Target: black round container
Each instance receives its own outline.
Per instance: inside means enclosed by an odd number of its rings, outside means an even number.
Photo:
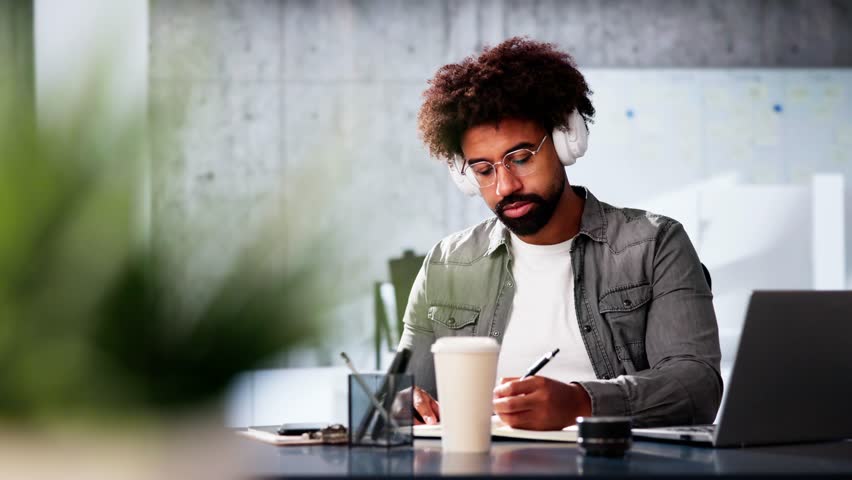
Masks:
[[[595,456],[622,457],[631,448],[631,419],[627,417],[577,417],[578,433],[578,444],[582,452],[586,455]]]

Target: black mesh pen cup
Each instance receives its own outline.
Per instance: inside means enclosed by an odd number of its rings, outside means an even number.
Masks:
[[[591,456],[620,457],[624,456],[631,446],[631,419],[627,417],[577,417],[578,433],[578,444],[583,454]]]
[[[349,441],[350,446],[380,446],[387,447],[413,444],[413,412],[411,391],[413,384],[413,374],[365,374],[359,375],[349,374],[348,381]]]

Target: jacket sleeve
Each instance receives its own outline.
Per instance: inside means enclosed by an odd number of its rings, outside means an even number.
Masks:
[[[413,352],[407,368],[407,373],[414,374],[414,384],[428,392],[433,398],[437,398],[433,357],[431,351],[431,345],[435,342],[435,337],[431,323],[427,316],[429,306],[427,298],[428,268],[432,253],[431,251],[426,257],[422,266],[413,284],[403,318],[404,327],[398,348],[408,348]]]
[[[632,416],[635,426],[654,426],[684,424],[708,424],[713,422],[721,400],[723,387],[720,372],[720,351],[718,329],[710,290],[694,247],[680,224],[671,220],[658,234],[653,260],[652,285],[652,298],[647,315],[645,347],[650,368],[631,375],[622,375],[614,379],[578,382],[588,393],[591,399],[593,415]]]

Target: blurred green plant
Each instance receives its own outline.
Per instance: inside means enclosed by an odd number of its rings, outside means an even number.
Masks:
[[[217,402],[235,375],[307,341],[315,341],[323,329],[323,316],[334,303],[333,289],[323,285],[323,266],[333,261],[322,239],[302,238],[300,242],[289,242],[286,259],[280,247],[282,232],[290,239],[298,233],[270,218],[271,227],[241,254],[198,309],[175,308],[175,301],[188,291],[169,271],[164,253],[138,229],[141,193],[146,181],[144,162],[149,129],[146,104],[134,111],[116,114],[103,82],[93,82],[84,97],[75,100],[67,120],[48,118],[37,123],[32,100],[0,87],[0,419],[39,424],[58,420],[170,415]],[[294,252],[293,244],[310,246]]]

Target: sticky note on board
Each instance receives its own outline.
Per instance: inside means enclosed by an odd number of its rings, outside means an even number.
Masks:
[[[748,87],[748,94],[750,98],[754,101],[759,102],[763,102],[767,100],[768,94],[768,90],[766,86],[758,84],[755,84]]]
[[[795,104],[800,104],[806,102],[810,96],[808,88],[802,85],[798,85],[796,86],[791,86],[787,91],[788,102],[789,101]]]
[[[824,91],[824,96],[826,100],[833,101],[839,101],[844,97],[844,93],[843,89],[840,85],[836,84],[830,84],[825,86]]]

